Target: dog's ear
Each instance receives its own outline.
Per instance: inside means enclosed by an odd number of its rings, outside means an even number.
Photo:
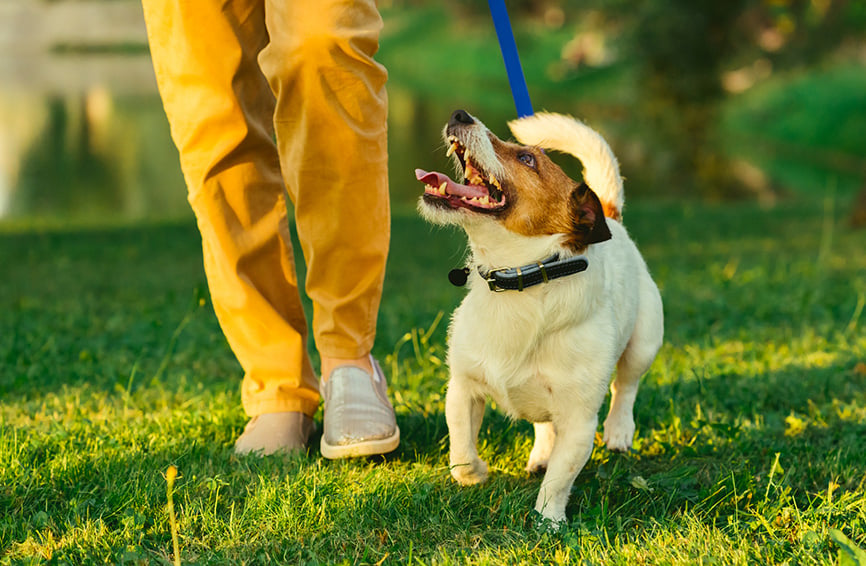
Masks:
[[[602,205],[597,195],[584,183],[580,183],[571,193],[570,201],[572,224],[572,232],[567,241],[567,245],[576,251],[580,251],[590,244],[606,241],[612,237],[607,225]]]

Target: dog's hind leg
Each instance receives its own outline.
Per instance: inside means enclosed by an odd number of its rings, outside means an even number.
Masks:
[[[607,417],[604,423],[603,441],[609,450],[625,452],[631,449],[635,430],[635,425],[633,415],[633,406],[637,395],[640,378],[649,365],[641,363],[629,356],[629,347],[617,363],[617,371],[616,378],[611,386],[611,402]]]
[[[534,443],[527,462],[526,471],[533,473],[541,471],[547,468],[548,463],[554,444],[556,434],[554,426],[552,422],[545,422],[541,423],[533,423],[534,429]]]
[[[484,413],[485,400],[469,387],[464,379],[452,376],[447,389],[445,410],[450,442],[449,457],[450,470],[454,480],[463,485],[470,485],[480,483],[486,480],[488,471],[486,463],[479,458],[477,451],[477,439]]]
[[[648,285],[643,281],[641,296],[641,308],[636,322],[634,331],[625,350],[617,363],[616,377],[611,386],[611,400],[609,412],[605,421],[603,439],[608,449],[615,451],[627,451],[631,449],[635,430],[633,407],[637,395],[640,378],[650,367],[661,345],[663,333],[662,305],[657,288],[650,280]]]
[[[535,509],[545,518],[550,520],[557,526],[566,520],[565,510],[572,486],[578,474],[591,456],[594,438],[598,422],[597,413],[579,410],[555,419],[556,435],[553,448],[537,499]]]

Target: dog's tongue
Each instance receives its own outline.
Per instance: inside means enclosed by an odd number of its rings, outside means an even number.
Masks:
[[[428,172],[421,169],[416,169],[415,172],[417,180],[430,186],[438,188],[444,183],[446,184],[445,190],[447,194],[462,197],[471,198],[487,196],[487,192],[477,187],[456,183],[446,175],[438,172]]]

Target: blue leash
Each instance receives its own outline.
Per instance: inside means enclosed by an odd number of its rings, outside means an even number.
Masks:
[[[488,0],[490,10],[499,43],[517,112],[519,118],[533,115],[533,110],[515,41],[504,0]]]

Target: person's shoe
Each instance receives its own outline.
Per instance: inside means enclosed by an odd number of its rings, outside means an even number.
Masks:
[[[392,451],[399,445],[400,435],[393,408],[387,396],[387,384],[380,365],[372,359],[374,370],[373,376],[355,366],[342,366],[335,369],[322,388],[324,403],[324,429],[320,445],[322,455],[328,459],[333,459],[384,454]]]
[[[261,455],[269,455],[278,452],[289,452],[305,450],[313,424],[312,418],[302,412],[279,412],[262,414],[252,417],[235,443],[234,452],[239,455],[254,453]]]

